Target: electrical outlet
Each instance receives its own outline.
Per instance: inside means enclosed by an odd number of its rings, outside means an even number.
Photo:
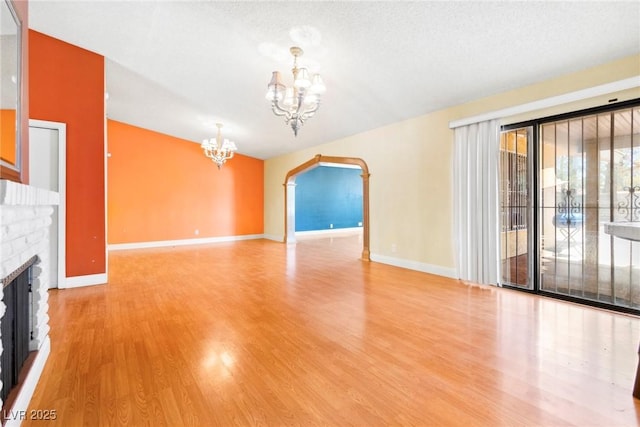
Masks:
[[[199,229],[195,229],[194,233],[195,235],[199,235]]]
[[[396,253],[397,251],[397,246],[395,243],[391,245],[391,251],[392,253]]]
[[[358,222],[358,226],[361,227],[363,223],[362,222]]]
[[[333,224],[330,224],[329,227],[331,229],[333,229]]]

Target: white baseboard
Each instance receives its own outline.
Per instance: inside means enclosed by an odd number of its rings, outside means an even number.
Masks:
[[[448,268],[440,266],[403,259],[386,256],[372,253],[370,257],[372,261],[386,264],[409,269],[446,277],[454,279],[458,279],[455,268]]]
[[[13,404],[12,408],[4,413],[3,416],[8,416],[4,427],[19,427],[22,421],[27,418],[28,414],[27,410],[30,402],[40,378],[51,350],[51,345],[49,336],[47,336],[41,346]]]
[[[67,277],[64,282],[64,286],[59,286],[59,289],[73,288],[85,286],[89,286],[102,284],[106,284],[108,279],[106,273],[99,274],[80,276]]]
[[[350,228],[339,228],[318,230],[300,231],[296,231],[295,234],[297,236],[322,235],[328,235],[326,236],[345,234],[354,234],[363,232],[363,227],[352,227]]]
[[[274,241],[282,243],[283,241],[284,243],[284,237],[280,235],[264,234],[263,237],[265,239]]]
[[[139,242],[132,243],[110,244],[107,246],[109,251],[136,249],[156,248],[163,247],[204,244],[257,239],[265,238],[265,235],[261,234],[255,234],[253,235],[225,236],[221,237],[196,238],[192,239],[170,240],[161,241]]]

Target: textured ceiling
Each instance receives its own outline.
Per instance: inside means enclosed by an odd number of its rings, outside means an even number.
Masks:
[[[215,122],[224,122],[223,135],[236,142],[240,153],[263,159],[338,139],[387,124],[628,56],[640,53],[640,2],[399,2],[345,2],[79,1],[29,1],[30,28],[106,56],[107,112],[110,118],[197,142],[215,135]],[[328,89],[319,112],[304,125],[296,139],[280,117],[274,117],[264,96],[272,70],[280,70],[289,85],[292,60],[287,48],[298,44],[306,51],[299,63],[321,73]]]

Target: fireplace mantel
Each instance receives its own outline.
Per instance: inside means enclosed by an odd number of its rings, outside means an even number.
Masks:
[[[59,197],[58,193],[52,191],[18,183],[8,180],[0,179],[0,205],[57,205],[59,202]]]
[[[32,301],[30,309],[31,329],[32,336],[29,345],[29,351],[37,351],[36,357],[23,382],[17,397],[13,404],[11,413],[19,413],[27,408],[50,351],[48,316],[48,282],[47,275],[41,273],[48,270],[50,260],[49,229],[53,207],[59,204],[59,197],[58,193],[6,180],[0,180],[0,279],[7,277],[22,266],[29,260],[35,257],[36,261],[32,267]],[[19,425],[20,420],[7,419],[5,426]],[[6,309],[4,303],[0,301],[0,324]],[[0,288],[0,298],[3,293]]]
[[[48,241],[48,226],[51,221],[52,206],[59,205],[59,193],[6,180],[0,180],[0,253],[1,257],[0,268],[0,279],[6,277],[32,257],[39,254],[43,241]],[[33,235],[36,231],[40,235]]]

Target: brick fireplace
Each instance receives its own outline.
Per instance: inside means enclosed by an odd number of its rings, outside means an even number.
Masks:
[[[11,408],[13,412],[26,410],[45,363],[50,351],[48,316],[48,275],[42,273],[48,271],[50,258],[49,229],[53,207],[59,203],[59,193],[0,179],[0,279],[8,278],[31,260],[36,260],[31,266],[31,296],[28,308],[30,335],[28,344],[29,352],[36,352],[34,360],[24,380],[20,385],[20,390]],[[5,303],[0,301],[0,326],[6,311]],[[0,296],[4,296],[4,288],[0,292]],[[5,350],[0,347],[0,354]],[[6,425],[12,424],[10,419]]]

